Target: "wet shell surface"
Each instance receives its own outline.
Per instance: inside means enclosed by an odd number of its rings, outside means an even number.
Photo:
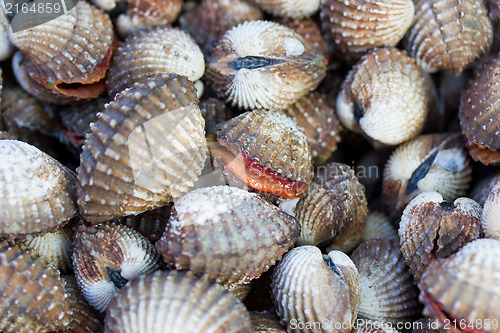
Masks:
[[[326,61],[325,57],[296,32],[291,29],[277,23],[266,21],[252,21],[243,23],[225,33],[218,42],[211,55],[212,59],[207,66],[207,77],[220,97],[224,97],[234,105],[247,110],[262,109],[284,109],[317,87],[319,83],[326,75]]]
[[[405,263],[397,241],[386,239],[372,239],[358,247],[350,257],[358,269],[360,278],[361,296],[358,317],[367,319],[394,323],[404,321],[411,321],[420,315],[421,308],[418,299],[418,290],[408,269]]]
[[[193,190],[176,201],[166,231],[155,245],[169,267],[179,270],[189,270],[195,273],[203,273],[222,284],[247,283],[269,269],[295,242],[300,233],[300,226],[295,219],[252,193],[237,188],[224,186],[216,186]]]
[[[319,8],[320,4],[320,0],[252,0],[267,12],[275,16],[283,16],[291,18],[304,18],[312,16]]]
[[[343,125],[347,128],[358,133],[363,134],[373,143],[383,145],[396,145],[414,137],[422,131],[429,108],[430,97],[426,80],[421,70],[405,52],[392,48],[385,48],[376,50],[362,58],[358,64],[350,71],[343,84],[336,103],[338,117]]]
[[[415,8],[412,0],[397,0],[393,1],[375,0],[364,1],[360,0],[324,0],[321,5],[320,16],[326,40],[332,43],[336,53],[346,60],[355,61],[374,48],[388,46],[395,46],[404,35],[412,23]]]
[[[485,237],[500,240],[500,181],[497,181],[489,193],[484,205],[483,213],[481,219],[481,225],[484,232]]]
[[[446,202],[438,192],[426,192],[420,194],[409,203],[402,214],[399,231],[401,250],[417,284],[420,280],[421,276],[431,261],[441,258],[445,258],[456,252],[466,244],[481,236],[481,224],[480,224],[482,209],[476,202],[468,198],[459,198],[452,202]]]
[[[485,53],[491,44],[493,36],[493,29],[486,9],[482,1],[470,0],[417,0],[415,4],[415,18],[413,24],[408,33],[406,42],[409,54],[416,59],[417,64],[422,67],[425,71],[434,72],[441,70],[453,71],[457,76],[468,66]]]
[[[74,201],[75,197],[75,185],[76,179],[74,173],[48,155],[37,148],[21,141],[9,140],[0,140],[0,198],[0,234],[4,236],[17,236],[40,233],[53,230],[67,223],[77,213]]]
[[[104,311],[117,291],[129,281],[141,275],[151,273],[159,267],[159,256],[154,247],[147,239],[134,230],[120,224],[108,222],[95,227],[78,226],[75,231],[74,242],[73,265],[78,284],[82,291],[86,300],[97,310]]]
[[[81,164],[77,170],[78,174],[77,190],[80,213],[86,220],[94,223],[108,220],[119,216],[134,215],[156,207],[161,207],[186,191],[194,184],[204,165],[207,152],[203,118],[199,110],[194,86],[186,77],[171,76],[142,83],[138,83],[116,96],[115,100],[107,105],[105,111],[99,115],[99,119],[91,128],[91,132],[86,138],[80,158]]]
[[[185,76],[193,82],[201,78],[205,70],[205,63],[202,52],[193,39],[185,32],[176,28],[158,27],[140,31],[129,36],[119,46],[113,58],[106,81],[108,93],[112,96],[131,86],[135,83],[158,77],[164,77],[172,73]]]
[[[111,333],[126,333],[141,332],[148,333],[159,332],[172,333],[176,332],[195,333],[213,332],[220,333],[226,332],[237,333],[250,332],[251,328],[250,316],[244,305],[219,285],[210,281],[204,276],[197,276],[189,272],[167,271],[158,271],[150,275],[139,277],[120,290],[110,305],[105,320],[105,331]]]
[[[399,240],[398,231],[394,227],[389,218],[383,213],[376,211],[370,211],[367,216],[366,225],[364,229],[362,234],[361,241],[363,243],[372,239],[377,238],[386,238],[390,239]]]

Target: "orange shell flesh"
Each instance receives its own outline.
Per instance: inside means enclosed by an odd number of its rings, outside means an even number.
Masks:
[[[500,164],[500,150],[493,151],[486,147],[480,145],[471,141],[467,141],[465,145],[474,161],[478,161],[485,165],[489,165],[491,164],[496,165]]]

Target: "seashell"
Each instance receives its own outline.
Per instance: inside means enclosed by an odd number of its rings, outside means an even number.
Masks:
[[[75,7],[66,14],[44,23],[25,30],[16,31],[10,30],[9,35],[11,41],[24,55],[29,61],[25,63],[27,76],[31,79],[60,95],[82,98],[96,98],[105,91],[104,77],[108,68],[112,53],[113,29],[111,20],[107,14],[84,1],[80,1]]]
[[[481,221],[481,225],[484,232],[485,237],[500,240],[500,181],[497,181],[489,193],[486,199],[484,204],[484,208],[482,212]]]
[[[0,61],[4,61],[8,59],[12,54],[14,51],[14,47],[10,41],[8,32],[9,26],[9,22],[3,10],[1,10],[0,13]]]
[[[495,24],[497,29],[499,28],[500,22],[500,1],[496,0],[488,0],[490,1],[486,1],[486,3],[488,7],[490,20]]]
[[[0,291],[2,298],[0,305],[1,316],[0,321],[0,330],[7,333],[34,332],[51,332],[63,329],[69,325],[71,312],[69,298],[65,290],[65,284],[58,272],[53,266],[14,245],[10,245],[4,242],[0,246]]]
[[[491,44],[493,36],[493,29],[485,7],[482,1],[468,0],[455,1],[449,0],[417,0],[415,4],[415,18],[412,26],[408,32],[406,41],[408,52],[425,71],[432,72],[443,70],[451,71],[458,76],[462,71],[485,53]]]
[[[361,319],[356,320],[362,323],[357,325],[359,326],[356,326],[356,330],[353,330],[352,333],[398,333],[398,331],[394,329],[390,322],[389,323],[382,321],[377,321],[362,319]]]
[[[495,184],[500,181],[500,173],[496,173],[492,175],[485,178],[480,181],[470,190],[469,197],[475,201],[481,206],[484,206],[487,197],[490,192]]]
[[[376,50],[365,56],[353,67],[344,81],[336,102],[337,114],[342,124],[348,129],[367,137],[370,142],[376,146],[387,145],[397,145],[414,137],[422,131],[429,108],[430,96],[425,77],[420,69],[406,53],[393,48],[385,48]]]
[[[352,303],[350,291],[351,287],[334,259],[322,254],[318,248],[306,245],[295,248],[286,254],[276,267],[273,274],[271,284],[273,301],[276,307],[276,312],[280,318],[281,324],[286,327],[287,332],[302,332],[306,329],[313,331],[310,326],[316,322],[318,326],[313,332],[350,332],[351,325],[356,318],[352,316]],[[347,256],[341,262],[349,260]]]
[[[215,332],[220,333],[224,332],[237,333],[250,332],[251,327],[250,316],[244,305],[221,286],[212,282],[204,276],[198,276],[189,272],[167,271],[158,271],[149,275],[139,277],[120,290],[112,301],[107,311],[105,322],[105,332],[114,333],[126,333],[139,332],[150,333],[157,332],[172,333],[176,332],[195,333]]]
[[[159,78],[143,83],[137,83],[116,96],[115,100],[107,105],[105,112],[101,113],[97,122],[91,128],[91,133],[86,138],[80,158],[81,164],[77,170],[78,174],[77,193],[81,216],[88,221],[95,223],[122,216],[137,214],[156,207],[161,207],[186,191],[194,184],[204,165],[207,152],[204,130],[204,121],[198,108],[195,87],[186,77],[171,76],[167,78]]]
[[[353,253],[351,257],[359,272],[361,294],[358,318],[364,318],[372,320],[394,323],[413,320],[420,315],[420,306],[418,300],[418,290],[414,283],[413,278],[404,262],[404,258],[400,250],[397,241],[386,239],[373,239],[360,245]]]
[[[15,139],[12,135],[5,131],[0,131],[0,140],[15,140]]]
[[[136,83],[159,77],[165,77],[172,73],[185,76],[193,82],[201,78],[205,70],[205,64],[202,52],[191,37],[180,29],[165,27],[156,27],[137,32],[128,36],[125,41],[120,44],[111,63],[106,83],[109,96],[113,96]]]
[[[325,41],[321,30],[319,25],[314,18],[304,19],[290,19],[285,17],[277,21],[281,24],[290,28],[294,30],[311,44],[315,48],[319,51],[324,55],[326,59],[330,59],[330,51]]]
[[[401,240],[400,247],[406,262],[417,283],[431,261],[441,258],[445,258],[456,252],[466,244],[481,236],[481,227],[480,223],[482,210],[481,206],[471,199],[467,198],[459,198],[452,202],[446,202],[438,192],[426,192],[420,194],[411,201],[405,209],[402,215],[399,230],[399,235]]]
[[[247,297],[250,292],[251,288],[251,284],[229,284],[227,285],[223,285],[224,288],[232,294],[239,300],[243,302],[243,300]]]
[[[74,187],[76,179],[73,172],[68,169],[51,157],[35,147],[21,141],[9,140],[0,140],[0,195],[0,236],[18,236],[41,233],[53,230],[64,225],[77,213],[74,201]]]
[[[460,125],[463,133],[467,139],[467,146],[469,153],[475,161],[479,161],[485,165],[494,164],[500,164],[500,142],[499,138],[500,130],[500,124],[497,120],[500,109],[498,102],[500,95],[498,91],[498,84],[500,77],[500,55],[498,55],[484,64],[481,68],[476,71],[470,80],[467,88],[462,92],[459,113]]]
[[[293,119],[303,130],[308,139],[309,146],[313,159],[317,164],[321,165],[326,162],[333,152],[337,150],[337,143],[341,141],[340,133],[342,128],[336,114],[334,102],[326,95],[321,94],[317,92],[311,92],[286,109],[285,113]]]
[[[134,215],[119,218],[120,222],[129,227],[134,229],[151,241],[155,241],[159,239],[165,230],[170,214],[172,208],[172,204],[168,204],[166,205],[134,216]]]
[[[205,129],[206,133],[211,134],[216,130],[216,126],[221,123],[229,120],[233,117],[235,112],[228,106],[223,102],[215,98],[209,98],[201,102],[200,103],[200,110],[205,120]]]
[[[393,239],[399,241],[398,233],[389,219],[385,214],[377,211],[370,211],[367,216],[366,225],[363,231],[361,239],[361,244],[375,238],[384,238]]]
[[[491,239],[478,239],[466,245],[459,251],[448,258],[435,261],[431,263],[423,275],[419,286],[421,290],[420,299],[425,305],[423,313],[443,325],[447,323],[452,332],[459,332],[458,328],[466,326],[464,330],[475,330],[487,332],[499,332],[494,322],[500,320],[500,290],[494,286],[494,281],[498,281],[498,277],[500,273],[500,264],[498,260],[498,254],[500,250],[500,241]],[[457,326],[449,325],[456,319]],[[457,325],[462,322],[462,326]]]
[[[346,60],[354,62],[370,51],[378,47],[395,46],[401,40],[412,23],[415,9],[412,0],[396,0],[392,1],[376,0],[365,1],[361,0],[325,0],[321,3],[320,16],[325,39],[333,44],[335,54]]]
[[[224,186],[216,186],[197,189],[186,194],[176,201],[165,232],[155,245],[169,267],[179,270],[189,270],[195,273],[202,273],[222,284],[247,283],[269,269],[294,244],[300,233],[300,227],[295,219],[252,193],[237,188]]]
[[[361,232],[364,228],[368,211],[364,188],[359,182],[354,172],[349,166],[339,163],[333,163],[329,177],[323,182],[311,184],[307,194],[299,200],[295,209],[295,217],[301,225],[301,235],[297,241],[297,245],[316,245],[331,241],[339,248],[348,252],[357,246],[360,242]]]
[[[93,227],[88,227],[82,224],[76,228],[74,238],[75,250],[73,254],[73,265],[78,284],[89,304],[99,311],[104,311],[117,291],[131,280],[141,275],[150,273],[159,268],[159,256],[154,247],[148,240],[136,231],[118,223],[109,222]]]
[[[320,0],[292,0],[288,1],[284,0],[252,0],[267,12],[275,16],[283,16],[291,18],[304,18],[312,16],[319,8],[320,4]]]
[[[420,136],[398,147],[390,157],[384,169],[384,177],[382,185],[385,201],[391,209],[390,214],[398,219],[407,204],[420,193],[434,191],[440,193],[445,201],[452,201],[461,196],[465,195],[469,187],[471,178],[471,165],[459,134],[429,134]]]
[[[252,333],[286,333],[285,329],[280,325],[279,317],[273,314],[266,312],[261,312],[254,311],[250,312],[252,327]]]
[[[326,74],[326,60],[324,56],[298,34],[291,29],[276,23],[265,21],[253,21],[243,23],[226,32],[214,47],[207,69],[207,78],[216,92],[234,105],[247,110],[264,109],[282,109],[286,108],[311,91],[315,89]]]

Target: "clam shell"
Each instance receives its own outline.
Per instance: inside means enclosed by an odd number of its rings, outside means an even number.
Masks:
[[[14,51],[14,47],[10,41],[8,32],[9,26],[9,21],[8,21],[4,11],[0,11],[0,61],[2,61],[6,60],[11,56]]]
[[[123,217],[119,219],[123,224],[134,229],[140,233],[151,241],[155,241],[159,239],[165,230],[170,214],[172,208],[172,204],[167,204],[167,205],[134,216],[134,215]]]
[[[113,297],[119,289],[129,281],[141,275],[150,273],[159,268],[159,256],[154,247],[147,239],[133,229],[117,223],[108,222],[95,227],[87,227],[82,224],[77,227],[74,237],[73,265],[78,283],[87,301],[97,310],[104,311]]]
[[[487,197],[495,184],[500,181],[500,173],[496,173],[483,179],[473,186],[468,196],[475,201],[481,206],[484,206]]]
[[[484,232],[485,237],[492,238],[500,240],[500,181],[497,181],[495,185],[492,187],[484,204],[484,207],[481,218],[481,225]]]
[[[293,19],[283,18],[277,22],[294,30],[311,44],[315,48],[319,51],[324,55],[326,59],[330,58],[330,50],[325,41],[321,30],[319,24],[314,18],[302,19]]]
[[[493,36],[492,25],[487,15],[487,11],[482,1],[468,0],[455,1],[451,0],[417,0],[415,4],[415,18],[413,24],[408,33],[406,42],[409,54],[416,59],[417,64],[422,67],[425,71],[434,72],[441,70],[453,71],[457,76],[468,66],[485,53],[491,44]]]
[[[224,289],[225,289],[235,296],[238,300],[243,301],[247,297],[251,290],[251,285],[250,283],[248,284],[233,284],[223,285]]]
[[[207,78],[216,92],[234,105],[247,110],[262,109],[284,109],[317,87],[320,81],[325,77],[326,67],[326,60],[324,56],[298,34],[291,29],[276,23],[265,21],[252,21],[243,23],[225,33],[218,42],[211,55],[212,59],[207,66]]]
[[[367,216],[366,225],[364,229],[362,234],[361,241],[363,243],[375,238],[386,238],[390,239],[399,240],[398,232],[394,227],[392,223],[387,216],[383,213],[376,211],[370,211]]]
[[[137,83],[117,96],[114,101],[108,104],[96,123],[91,128],[91,132],[86,138],[80,158],[81,164],[77,170],[78,174],[77,190],[80,213],[86,220],[94,223],[108,220],[116,217],[141,213],[149,209],[162,206],[189,189],[194,184],[204,165],[207,151],[204,130],[204,121],[198,108],[195,88],[187,78],[178,76],[171,76],[167,78],[160,78],[142,83]]]
[[[347,128],[358,133],[363,134],[373,143],[381,145],[397,145],[414,137],[422,131],[429,108],[430,96],[426,80],[421,70],[405,52],[392,48],[378,49],[363,57],[349,73],[344,82],[336,101],[337,114],[342,124]]]
[[[280,325],[279,317],[273,314],[266,312],[259,312],[254,311],[250,312],[252,327],[252,333],[286,333],[285,329]]]
[[[140,31],[129,36],[119,46],[112,60],[106,80],[108,95],[113,96],[137,82],[142,82],[154,78],[167,76],[171,73],[185,76],[193,82],[201,78],[205,70],[205,64],[202,52],[193,39],[185,32],[176,28],[158,27]]]
[[[250,316],[243,304],[220,286],[210,281],[204,276],[197,276],[189,272],[165,271],[158,271],[147,276],[139,277],[120,290],[110,305],[105,320],[105,331],[111,333],[145,332],[143,333],[163,332],[167,333],[180,332],[190,333],[215,332],[219,333],[226,332],[250,332],[251,327]]]
[[[21,141],[9,140],[0,140],[0,197],[0,234],[4,236],[18,236],[51,231],[67,223],[77,213],[74,202],[75,192],[74,186],[76,181],[74,173],[51,157],[35,147]]]
[[[203,273],[222,284],[247,283],[269,269],[294,243],[300,233],[300,227],[295,219],[252,193],[236,188],[224,186],[216,186],[197,189],[186,194],[175,202],[166,231],[155,245],[169,267],[179,270],[189,270],[195,273]]]
[[[291,18],[303,18],[312,16],[319,8],[320,4],[320,0],[256,0],[252,0],[267,12],[275,16],[283,16]]]
[[[350,257],[358,269],[360,278],[361,296],[358,317],[374,320],[394,323],[413,320],[420,315],[420,306],[418,300],[418,290],[413,281],[413,278],[404,262],[404,258],[400,250],[397,241],[386,239],[374,239],[360,245]]]
[[[205,120],[205,130],[207,134],[213,133],[216,129],[217,125],[223,122],[230,120],[233,116],[234,111],[228,106],[223,102],[215,98],[209,98],[201,102],[200,103],[200,110]]]

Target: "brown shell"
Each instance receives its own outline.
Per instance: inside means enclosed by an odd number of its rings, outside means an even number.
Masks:
[[[151,241],[155,241],[159,239],[165,230],[170,214],[172,208],[172,204],[167,204],[167,205],[136,215],[129,216],[123,217],[119,219],[123,224],[134,229],[140,233]]]
[[[500,240],[500,181],[497,182],[491,189],[484,204],[483,213],[481,217],[481,225],[484,232],[485,237],[492,238]]]
[[[356,264],[360,276],[361,296],[358,317],[374,320],[395,323],[403,321],[411,321],[420,315],[420,306],[418,300],[418,290],[408,269],[405,263],[397,241],[386,239],[373,239],[357,247],[351,256],[352,261]]]
[[[370,211],[367,216],[366,225],[363,231],[361,241],[363,243],[375,238],[386,238],[390,239],[399,240],[398,232],[388,217],[383,213],[376,211]]]
[[[480,181],[470,190],[469,197],[475,201],[481,206],[484,206],[485,201],[493,187],[497,182],[500,182],[500,173],[496,173],[492,175],[485,178]]]
[[[463,133],[471,144],[492,152],[484,155],[481,154],[477,155],[470,151],[471,155],[475,161],[479,161],[485,165],[500,163],[500,124],[499,120],[500,106],[498,102],[500,98],[500,55],[498,55],[484,64],[480,69],[476,70],[467,87],[462,93],[459,112],[460,124]]]
[[[315,48],[319,51],[324,55],[326,59],[330,59],[330,51],[325,41],[321,30],[319,24],[316,20],[312,18],[306,19],[295,19],[281,18],[278,22],[294,30],[311,44]]]
[[[232,284],[222,285],[226,290],[230,292],[239,300],[243,302],[246,297],[247,297],[251,290],[251,283],[245,284],[240,284],[234,283],[236,284]]]
[[[363,57],[357,65],[350,71],[343,84],[336,103],[338,117],[343,125],[347,128],[358,133],[363,134],[375,145],[396,145],[414,137],[422,131],[429,110],[430,94],[424,74],[411,58],[407,56],[405,52],[394,48],[383,48],[374,51]]]
[[[291,18],[304,18],[312,16],[319,8],[320,4],[320,0],[252,0],[267,12],[275,16],[283,16]]]
[[[224,186],[214,186],[191,191],[176,201],[165,232],[155,245],[169,267],[181,270],[189,270],[195,273],[202,273],[222,284],[247,283],[269,269],[295,242],[300,233],[300,226],[295,219],[252,193],[236,188]]]
[[[10,41],[8,32],[9,28],[9,21],[8,21],[4,11],[0,11],[0,61],[2,61],[6,60],[11,56],[14,51],[14,47]]]
[[[113,102],[107,104],[105,112],[99,114],[99,119],[91,128],[91,133],[87,136],[80,159],[82,165],[77,169],[78,175],[77,191],[80,213],[86,220],[94,223],[108,220],[116,217],[137,214],[153,208],[162,206],[189,189],[197,179],[204,165],[207,152],[204,130],[204,121],[198,108],[195,87],[186,77],[171,76],[142,83],[137,83],[117,96]],[[145,138],[147,128],[147,142]]]
[[[275,315],[268,312],[259,312],[254,311],[250,312],[252,327],[252,333],[286,333],[285,328],[280,325],[279,317]]]
[[[78,283],[87,301],[97,310],[104,311],[113,297],[119,289],[129,281],[141,275],[150,273],[159,268],[159,256],[154,247],[147,239],[134,230],[121,224],[110,222],[91,228],[81,224],[75,229],[74,242],[73,265]]]
[[[217,125],[223,122],[230,120],[235,115],[235,111],[223,102],[215,98],[207,98],[209,99],[200,102],[200,110],[205,120],[205,130],[207,134],[212,134],[215,130]]]
[[[252,21],[243,23],[225,33],[218,42],[211,55],[211,60],[207,67],[207,77],[218,95],[224,98],[240,108],[247,110],[264,109],[284,109],[317,87],[326,74],[326,61],[325,57],[296,32],[289,28],[274,22],[264,21]]]
[[[158,271],[150,275],[139,277],[120,290],[109,306],[105,320],[105,331],[111,333],[131,333],[135,332],[148,333],[162,332],[167,333],[195,333],[206,332],[223,333],[227,332],[236,333],[248,333],[251,329],[250,315],[243,304],[219,285],[210,281],[204,276],[197,276],[189,272],[165,271]]]
[[[377,0],[352,0],[348,1],[338,0],[324,0],[321,5],[320,16],[323,30],[325,34],[325,39],[333,44],[335,54],[350,61],[355,61],[374,48],[388,46],[395,46],[404,35],[412,23],[414,12],[414,3],[410,0],[395,0],[391,1]]]

